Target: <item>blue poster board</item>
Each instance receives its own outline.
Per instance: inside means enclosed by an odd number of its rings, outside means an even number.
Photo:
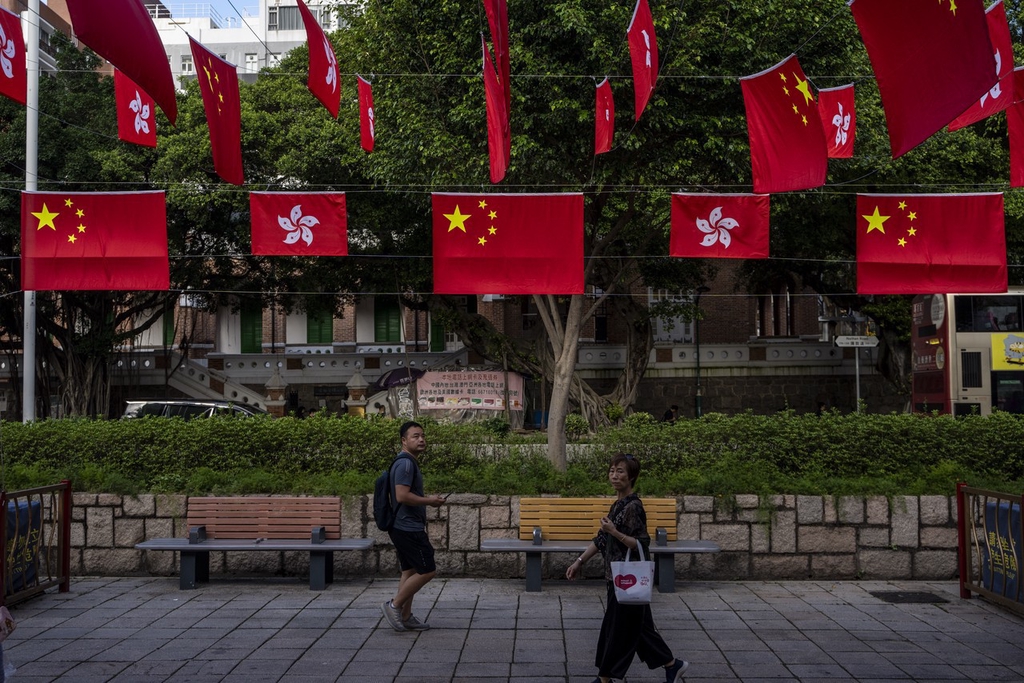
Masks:
[[[37,500],[8,501],[6,533],[7,545],[6,552],[9,563],[5,589],[7,595],[37,584],[42,522],[41,515],[41,502]]]
[[[990,502],[986,504],[985,515],[986,540],[981,544],[982,556],[982,584],[986,589],[1010,599],[1021,601],[1019,590],[1019,571],[1021,560],[1021,512],[1019,504],[1006,501],[1000,503]]]

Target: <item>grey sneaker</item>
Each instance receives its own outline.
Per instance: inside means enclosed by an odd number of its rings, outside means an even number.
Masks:
[[[407,630],[402,621],[401,616],[401,610],[393,605],[389,599],[383,603],[381,607],[383,615],[392,628],[397,631],[405,631]]]
[[[423,631],[428,630],[431,628],[429,624],[418,619],[415,615],[411,615],[410,618],[402,622],[406,630],[415,631]]]

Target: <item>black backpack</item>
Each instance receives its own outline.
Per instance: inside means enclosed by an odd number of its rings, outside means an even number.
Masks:
[[[393,461],[387,470],[383,471],[375,481],[373,499],[373,513],[375,522],[378,528],[383,531],[390,531],[393,527],[397,517],[397,513],[402,504],[394,504],[392,493],[393,489],[391,478],[391,473],[396,462],[403,457],[411,459],[416,467],[415,459],[405,453],[401,453]]]

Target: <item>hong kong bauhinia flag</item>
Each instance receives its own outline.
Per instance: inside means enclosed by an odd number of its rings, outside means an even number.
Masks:
[[[241,147],[241,118],[239,88],[236,67],[211,52],[201,44],[190,37],[191,48],[208,124],[215,170],[224,181],[240,186],[244,182]]]
[[[1017,67],[1013,73],[1013,93],[1015,102],[1007,111],[1007,116],[1010,158],[1010,185],[1015,188],[1024,186],[1024,67]]]
[[[134,144],[156,148],[157,144],[154,101],[121,71],[114,69],[115,102],[117,110],[118,136],[120,140]]]
[[[819,99],[818,106],[822,124],[825,134],[829,158],[849,158],[853,156],[853,152],[856,124],[854,85],[850,84],[840,87],[818,90]]]
[[[497,183],[504,179],[510,159],[507,155],[506,134],[508,130],[508,121],[503,90],[497,78],[486,43],[482,37],[483,55],[483,76],[485,92],[486,117],[487,121],[490,179],[492,183]]]
[[[703,258],[729,258],[762,259],[769,257],[769,232],[770,196],[749,194],[698,194],[680,193],[672,195],[670,253],[674,257]]]
[[[27,78],[24,40],[23,40],[19,16],[0,7],[0,94],[24,105],[26,101]]]
[[[857,252],[857,291],[861,294],[913,294],[967,292],[1005,292],[1007,288],[1007,265],[1002,193],[983,194],[858,195],[856,218]]]
[[[995,67],[999,81],[968,109],[949,124],[949,130],[953,131],[974,123],[1006,109],[1013,103],[1013,74],[1014,65],[1012,43],[1007,17],[1003,2],[999,0],[988,8],[986,15],[988,31],[994,52]]]
[[[177,111],[175,86],[166,53],[150,14],[141,0],[66,0],[76,37],[136,83],[155,100],[173,125],[176,120]]]
[[[67,193],[23,192],[21,203],[22,253],[22,287],[28,291],[53,290],[169,290],[169,266],[164,192],[131,193]]]
[[[605,153],[612,149],[614,134],[614,119],[615,115],[613,95],[607,76],[596,88],[595,127],[595,155]]]
[[[820,116],[810,84],[806,78],[795,54],[763,72],[741,79],[750,146],[754,192],[759,194],[808,189],[821,186],[825,183],[828,161],[828,153]]]
[[[455,194],[434,193],[432,197],[433,223],[434,292],[440,294],[579,294],[584,292],[583,233],[583,195],[578,193],[550,194]]]
[[[309,69],[307,86],[311,93],[321,102],[334,118],[337,118],[340,106],[341,89],[340,84],[340,72],[334,50],[322,27],[302,0],[296,0],[306,30],[309,53]]]
[[[375,125],[376,121],[372,88],[370,83],[357,74],[357,84],[359,101],[361,146],[368,153],[373,152],[375,141]]]
[[[348,254],[346,199],[344,193],[288,193],[252,192],[250,197],[252,251],[254,255],[321,256],[344,256]]]
[[[896,158],[917,146],[969,108],[997,83],[995,62],[982,0],[851,0],[850,5],[874,70],[886,118],[892,156]]]
[[[658,72],[658,52],[653,19],[647,0],[638,0],[633,15],[627,30],[627,37],[630,50],[634,83],[635,103],[635,120],[639,119],[655,88]]]

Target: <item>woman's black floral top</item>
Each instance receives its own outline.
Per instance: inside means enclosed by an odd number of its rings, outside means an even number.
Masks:
[[[608,516],[620,533],[637,539],[644,549],[645,557],[649,557],[650,538],[647,529],[647,522],[646,513],[641,500],[637,494],[633,493],[623,498],[615,501],[612,505]],[[611,561],[624,561],[628,549],[626,545],[601,529],[592,541],[601,552],[604,559],[606,580],[612,580]],[[638,552],[631,552],[631,558],[639,560]]]

